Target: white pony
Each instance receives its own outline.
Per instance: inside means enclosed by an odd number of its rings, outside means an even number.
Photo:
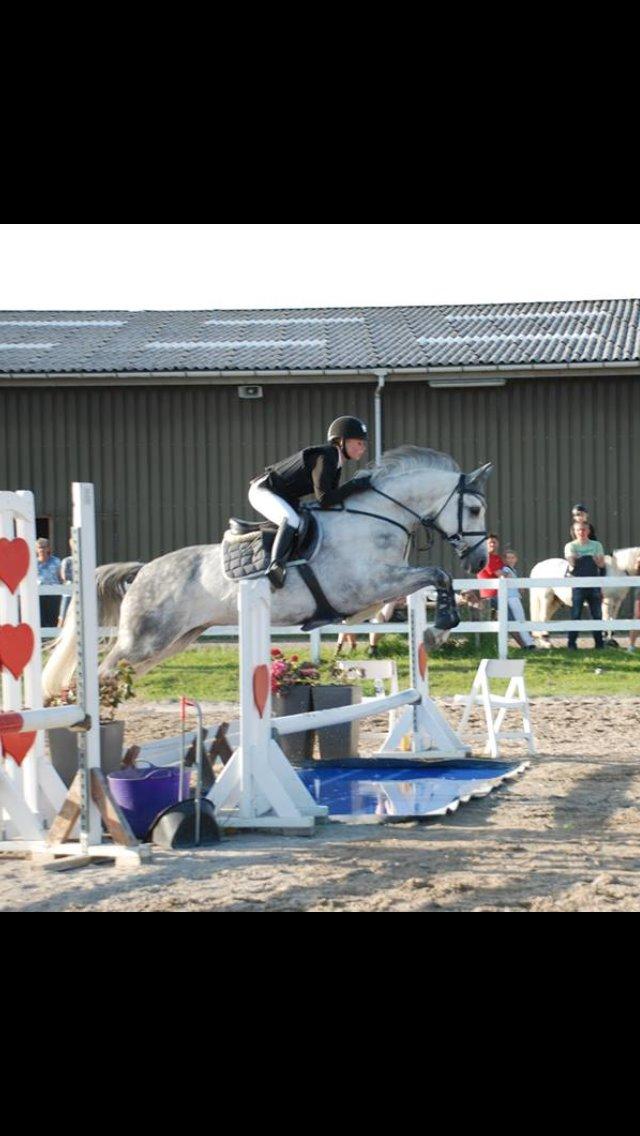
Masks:
[[[531,618],[532,622],[549,622],[563,605],[572,608],[572,588],[548,588],[530,589]],[[614,551],[612,555],[605,558],[607,578],[617,578],[636,575],[638,562],[640,555],[640,546]],[[629,591],[629,586],[603,587],[603,620],[613,620],[617,618],[621,606]],[[569,563],[563,558],[553,558],[536,564],[532,569],[530,575],[533,579],[550,579],[567,577],[569,570]],[[551,647],[550,635],[545,632],[533,632],[543,646]]]

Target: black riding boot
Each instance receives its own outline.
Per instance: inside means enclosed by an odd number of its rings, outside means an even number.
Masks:
[[[286,575],[286,563],[292,551],[298,531],[284,520],[280,525],[273,544],[270,564],[267,570],[267,575],[271,583],[275,588],[280,589],[284,586]]]
[[[460,621],[455,600],[455,592],[451,589],[437,588],[437,600],[435,626],[436,630],[451,630],[458,626]]]

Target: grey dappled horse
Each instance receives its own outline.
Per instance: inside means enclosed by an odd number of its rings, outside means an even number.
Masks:
[[[407,445],[384,455],[380,463],[371,467],[372,487],[342,508],[315,512],[322,533],[319,549],[311,563],[327,598],[336,610],[350,617],[365,613],[398,596],[407,595],[428,586],[451,590],[451,579],[443,570],[432,567],[410,567],[407,562],[411,540],[421,528],[436,531],[452,545],[466,569],[475,573],[486,564],[485,487],[492,468],[490,463],[465,476],[450,456]],[[100,668],[101,677],[111,674],[121,660],[127,660],[139,675],[186,648],[211,626],[237,624],[238,585],[224,576],[220,545],[204,545],[175,551],[145,564],[109,565],[98,570],[99,625],[114,626],[121,605],[117,639]],[[294,566],[289,568],[285,588],[272,594],[272,624],[299,625],[313,617],[316,603]],[[75,624],[72,604],[62,633],[43,671],[44,697],[51,698],[69,683],[75,667]]]

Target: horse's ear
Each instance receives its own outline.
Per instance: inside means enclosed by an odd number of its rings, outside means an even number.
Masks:
[[[469,475],[466,480],[467,487],[471,491],[483,492],[487,481],[493,470],[493,465],[490,461]]]

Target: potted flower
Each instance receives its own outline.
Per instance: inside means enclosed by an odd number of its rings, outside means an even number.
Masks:
[[[123,753],[125,722],[114,718],[119,705],[135,696],[133,689],[133,667],[122,659],[114,676],[100,681],[99,688],[100,710],[100,737],[101,767],[105,775],[120,768]],[[46,732],[52,764],[68,788],[71,784],[78,768],[78,734],[74,730],[63,728]],[[77,691],[75,686],[63,691],[60,697],[52,700],[51,705],[63,705],[77,702]]]
[[[275,647],[271,651],[271,680],[272,708],[274,717],[282,717],[302,713],[308,713],[311,709],[311,687],[320,680],[320,673],[311,662],[301,662],[298,655],[286,656],[279,648]],[[293,762],[312,760],[315,731],[309,730],[280,738],[279,744],[288,759]]]

